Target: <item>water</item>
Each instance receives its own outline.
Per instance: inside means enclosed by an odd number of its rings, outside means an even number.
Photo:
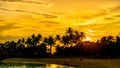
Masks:
[[[72,67],[65,66],[61,65],[51,64],[43,64],[29,63],[20,63],[6,62],[0,62],[0,68],[74,68]]]

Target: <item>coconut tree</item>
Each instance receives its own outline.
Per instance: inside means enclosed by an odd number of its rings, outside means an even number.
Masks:
[[[61,40],[61,39],[60,35],[56,35],[56,40]]]
[[[23,39],[19,39],[17,42],[17,46],[18,56],[22,56],[22,58],[25,54],[25,38],[21,38]]]
[[[27,47],[31,47],[32,45],[31,41],[32,43],[32,39],[28,37],[25,43],[27,44]]]
[[[108,36],[107,37],[107,42],[109,42],[109,43],[113,41],[114,39],[114,37],[110,35]]]
[[[77,45],[79,42],[83,42],[81,41],[86,37],[84,32],[80,32],[76,30],[75,32],[74,30],[75,35],[74,37],[74,41]]]
[[[52,53],[52,47],[55,43],[55,41],[53,37],[54,36],[49,36],[48,38],[44,38],[44,42],[48,45],[50,46],[50,53]]]
[[[35,34],[33,34],[31,38],[31,43],[33,46],[34,47],[35,47],[39,44],[42,39],[42,35],[40,34],[39,33],[36,37]]]
[[[37,44],[40,43],[41,39],[42,41],[42,36],[43,35],[39,34],[37,36],[36,42],[37,40]]]
[[[10,41],[7,45],[6,43],[7,49],[6,47],[7,51],[7,56],[10,57],[16,57],[17,56],[16,49],[16,42],[12,41]]]
[[[66,29],[66,34],[71,34],[75,31],[70,27],[68,27],[67,31]]]
[[[68,46],[72,46],[72,42],[73,43],[75,38],[74,31],[70,26],[66,31],[64,36],[62,38],[62,43],[66,46],[67,45]]]
[[[118,57],[120,57],[120,37],[118,35],[116,38],[116,49],[115,50]]]
[[[62,37],[62,41],[61,41],[65,46],[66,47],[70,44],[69,37],[70,36],[66,35]]]

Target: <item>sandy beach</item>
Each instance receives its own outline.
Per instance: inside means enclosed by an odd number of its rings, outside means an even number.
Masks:
[[[35,59],[31,58],[33,59],[29,58],[12,58],[8,59],[5,59],[0,62],[17,62],[21,63],[19,62],[24,63],[28,62],[33,63],[39,63],[52,64],[56,64],[70,66],[78,68],[120,68],[120,64],[119,66],[120,62],[120,59],[88,59],[74,58],[39,58]]]

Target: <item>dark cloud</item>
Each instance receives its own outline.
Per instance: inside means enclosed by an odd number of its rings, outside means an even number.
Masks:
[[[119,15],[114,15],[114,17],[120,17],[120,13]]]
[[[23,0],[0,0],[1,1],[9,1],[12,2],[21,1]]]
[[[5,20],[0,19],[0,22],[5,21]]]
[[[27,11],[21,10],[15,10],[13,11],[20,12],[30,13],[34,14],[41,15],[40,13]]]
[[[34,1],[30,1],[18,0],[0,0],[0,1],[4,1],[13,2],[22,2],[29,3],[40,4],[49,5],[44,3]]]
[[[57,18],[57,16],[48,14],[42,14],[37,12],[33,12],[21,10],[14,10],[17,12],[22,12],[34,14],[39,15],[45,16],[43,17],[47,18]]]
[[[16,24],[7,24],[3,26],[0,26],[0,30],[1,32],[6,30],[18,28],[22,28],[23,27],[18,27],[14,25]]]
[[[116,19],[113,17],[104,17],[104,20],[111,20],[109,21],[114,20]]]
[[[0,7],[0,10],[7,11],[9,11],[10,13],[11,10]]]
[[[40,14],[47,18],[56,18],[58,17],[54,15],[44,14]]]
[[[120,11],[120,3],[118,6],[111,8],[109,9],[112,11]]]
[[[49,21],[41,21],[39,22],[44,23],[55,24],[61,24],[59,22]]]
[[[15,10],[13,11],[20,12],[26,12],[28,11],[20,10]]]
[[[49,5],[44,3],[38,2],[33,1],[35,2],[32,1],[23,1],[21,2],[31,3],[40,4]]]
[[[33,12],[22,10],[11,10],[3,8],[0,7],[0,10],[7,11],[11,12],[10,11],[22,12],[34,14],[39,15],[45,16],[43,17],[47,18],[57,18],[57,16],[49,14],[42,14],[37,12]]]
[[[40,21],[40,23],[45,23],[43,24],[47,27],[60,26],[60,23],[59,22],[49,21]]]

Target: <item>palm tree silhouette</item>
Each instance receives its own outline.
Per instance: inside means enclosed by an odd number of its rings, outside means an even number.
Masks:
[[[21,57],[25,55],[25,39],[23,37],[21,40],[20,38],[17,42],[17,52],[18,56],[22,56]]]
[[[50,48],[49,50],[52,55],[52,47],[54,43],[55,45],[55,41],[53,37],[53,36],[49,36],[48,38],[44,38],[44,42],[51,47]]]

